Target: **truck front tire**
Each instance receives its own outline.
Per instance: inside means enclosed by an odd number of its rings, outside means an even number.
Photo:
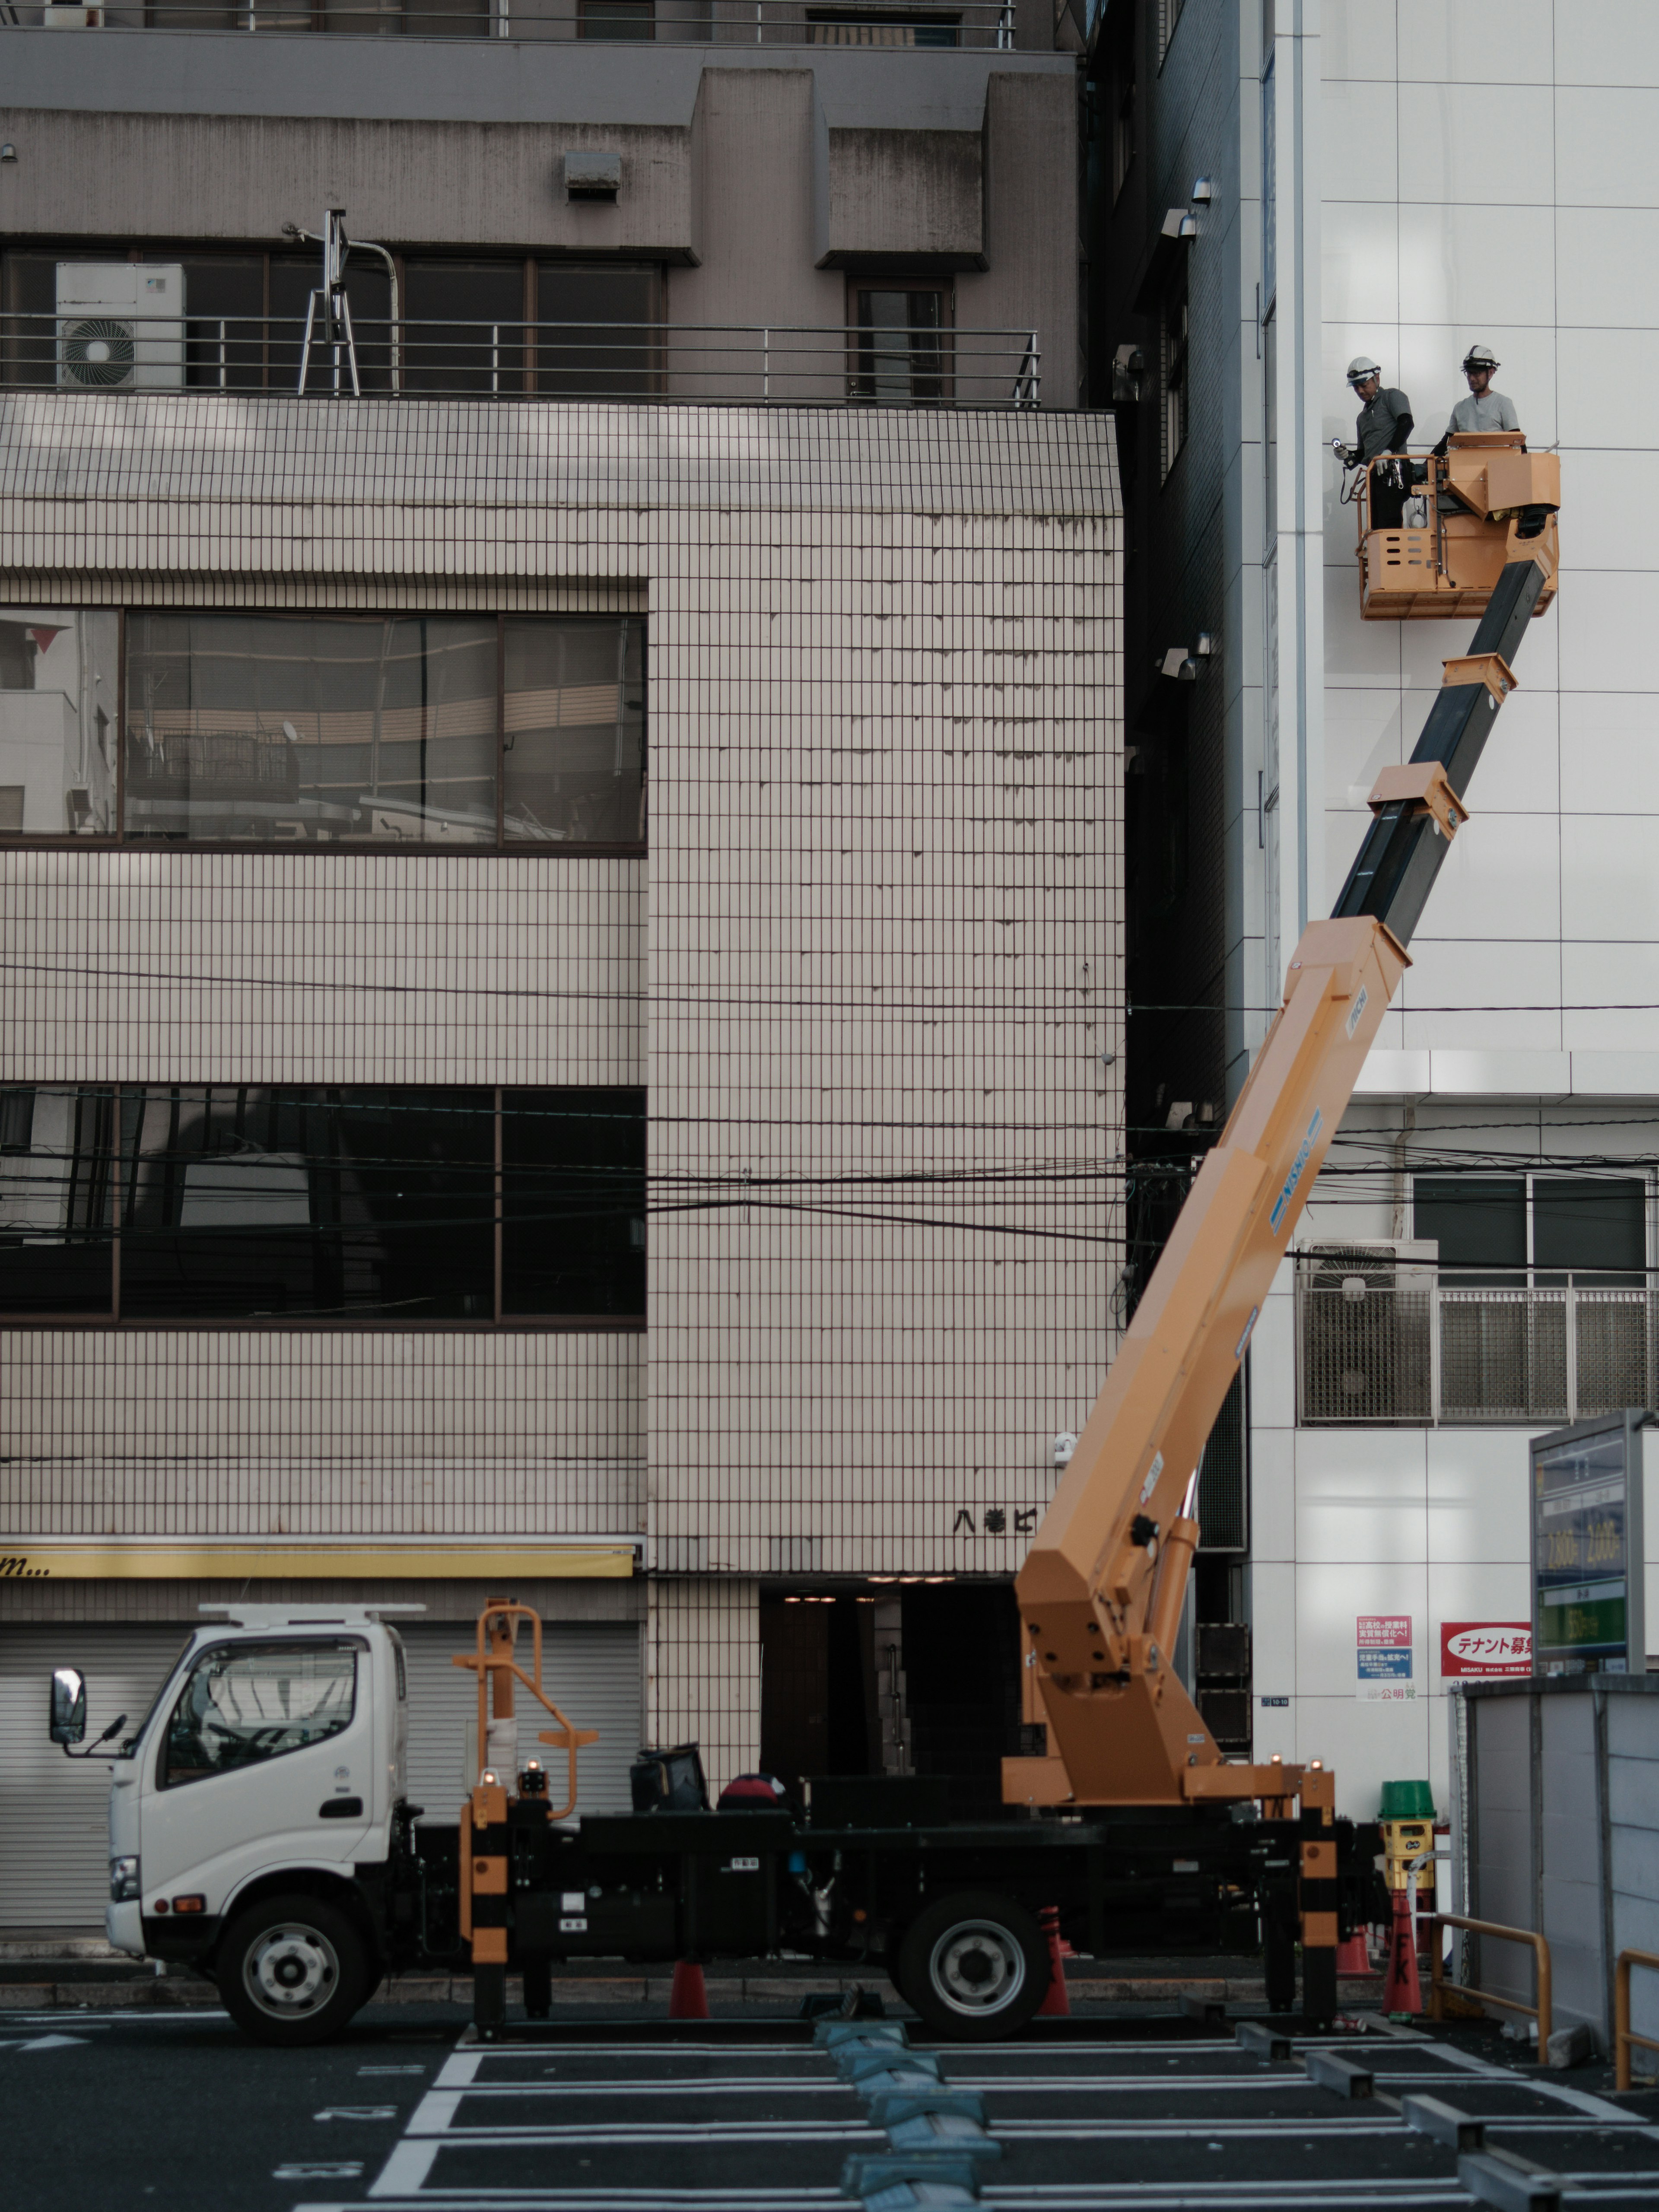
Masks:
[[[216,1961],[220,1993],[234,2021],[248,2035],[267,2044],[297,2047],[326,2040],[341,2031],[369,1996],[375,1978],[365,1942],[348,1914],[325,1899],[297,1893],[262,1900],[235,1917],[223,1939]]]
[[[907,1929],[899,1948],[896,1987],[931,2029],[952,2039],[987,2040],[1018,2033],[1037,2012],[1048,1990],[1051,1972],[1047,1948],[1035,1917],[1015,1900],[988,1893],[964,1893],[938,1899],[926,1907]]]

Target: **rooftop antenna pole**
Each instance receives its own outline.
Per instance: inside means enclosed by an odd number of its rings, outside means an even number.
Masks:
[[[345,267],[350,245],[343,228],[344,209],[325,210],[322,246],[322,283],[309,295],[296,391],[303,397],[307,387],[313,335],[331,349],[333,396],[340,397],[342,354],[349,370],[352,396],[361,398],[358,365],[345,283]]]

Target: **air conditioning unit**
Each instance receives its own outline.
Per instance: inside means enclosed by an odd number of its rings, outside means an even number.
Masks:
[[[179,391],[185,383],[185,272],[180,264],[61,264],[56,269],[58,384],[61,389],[84,391]]]
[[[1433,1419],[1432,1334],[1437,1246],[1433,1240],[1359,1240],[1314,1245],[1297,1253],[1297,1292],[1301,1417],[1304,1423],[1416,1423]]]

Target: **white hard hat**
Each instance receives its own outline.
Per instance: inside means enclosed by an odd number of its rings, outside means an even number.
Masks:
[[[1380,365],[1368,356],[1361,356],[1351,361],[1346,372],[1346,380],[1351,386],[1355,386],[1374,376],[1380,376],[1382,373]]]
[[[1492,349],[1483,343],[1477,343],[1471,346],[1462,364],[1464,373],[1482,368],[1494,372],[1500,365]]]

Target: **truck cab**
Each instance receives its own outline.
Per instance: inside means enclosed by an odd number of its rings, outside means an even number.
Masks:
[[[112,1751],[94,1747],[95,1755],[111,1758],[109,1941],[132,1957],[180,1961],[213,1973],[220,1954],[248,1954],[240,1988],[221,1987],[232,2014],[264,2006],[276,2019],[331,2018],[349,1989],[358,2003],[379,1977],[378,1897],[406,1819],[407,1681],[403,1648],[394,1628],[362,1607],[243,1606],[193,1633],[138,1729]],[[223,1941],[233,1928],[245,1938],[250,1917],[271,1922],[252,1948]]]

